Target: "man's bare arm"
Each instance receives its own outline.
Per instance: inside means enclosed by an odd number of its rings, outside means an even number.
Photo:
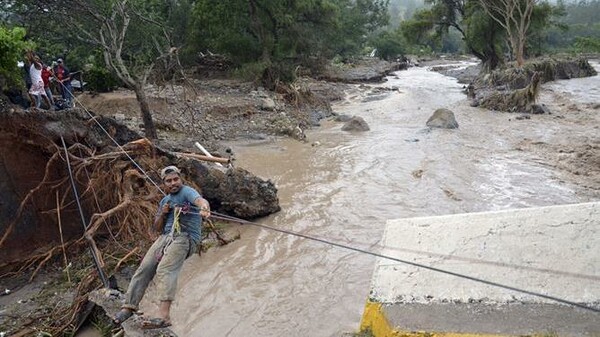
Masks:
[[[170,210],[170,204],[167,202],[162,208],[160,212],[156,215],[153,226],[152,227],[153,231],[160,234],[163,231],[165,223],[166,218]]]
[[[208,201],[201,197],[199,197],[195,199],[194,203],[200,210],[200,215],[204,218],[209,218],[211,214],[210,211],[210,205],[209,205]]]

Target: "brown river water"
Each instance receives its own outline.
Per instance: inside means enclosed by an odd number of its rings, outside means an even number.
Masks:
[[[279,190],[281,212],[257,221],[267,225],[297,232],[376,252],[387,219],[415,217],[583,202],[600,199],[597,191],[590,191],[564,176],[557,168],[531,152],[519,150],[516,145],[527,139],[543,142],[578,142],[598,135],[599,110],[593,110],[593,118],[581,123],[585,111],[560,118],[550,115],[533,115],[530,120],[514,120],[515,114],[496,113],[468,106],[460,84],[454,79],[423,68],[413,68],[397,73],[382,84],[358,88],[333,107],[336,113],[361,116],[370,124],[371,132],[347,133],[340,130],[342,124],[329,121],[308,132],[309,144],[286,139],[230,144],[237,158],[236,165],[275,182]],[[375,257],[248,225],[240,226],[241,239],[188,260],[180,279],[180,289],[172,311],[173,329],[181,336],[337,336],[357,330],[369,289]],[[572,100],[578,103],[600,102],[600,81],[597,77],[556,82],[546,85],[542,97],[548,99],[551,109],[561,109]],[[458,130],[427,130],[425,123],[434,110],[443,107],[453,110],[460,125]],[[151,315],[155,306],[151,290],[141,306]],[[397,89],[375,96],[369,95],[370,89],[378,86]]]

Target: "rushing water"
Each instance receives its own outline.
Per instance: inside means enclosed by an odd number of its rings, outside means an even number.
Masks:
[[[272,226],[375,251],[387,219],[516,208],[586,201],[577,193],[579,188],[556,178],[556,172],[529,153],[516,150],[515,145],[524,139],[548,141],[564,130],[560,124],[549,118],[539,118],[535,123],[507,122],[511,116],[468,107],[460,84],[453,79],[423,68],[413,68],[400,72],[380,86],[394,89],[375,97],[360,89],[333,107],[337,113],[361,116],[369,123],[372,131],[361,133],[340,132],[341,124],[330,122],[308,133],[311,143],[307,144],[285,139],[251,145],[232,144],[238,165],[275,182],[278,188],[282,211],[259,221]],[[240,227],[241,239],[187,261],[180,282],[180,290],[172,312],[175,331],[183,336],[338,336],[357,329],[368,292],[375,259],[370,256],[251,226]],[[434,110],[443,107],[453,110],[460,125],[458,130],[427,130],[425,123]]]

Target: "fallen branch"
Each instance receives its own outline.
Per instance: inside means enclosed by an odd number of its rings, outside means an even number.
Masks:
[[[190,158],[210,162],[214,162],[224,164],[229,164],[231,159],[219,157],[211,157],[203,155],[192,153],[191,153],[174,152],[173,154],[179,157]]]
[[[128,253],[122,258],[119,260],[113,269],[113,273],[116,273],[123,262],[130,258],[131,256],[139,251],[139,247],[136,247]]]

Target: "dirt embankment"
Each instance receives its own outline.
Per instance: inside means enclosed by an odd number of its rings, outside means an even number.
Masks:
[[[301,140],[305,139],[304,130],[317,124],[320,119],[331,116],[329,97],[337,95],[332,88],[322,92],[310,90],[319,83],[313,80],[298,81],[295,85],[288,87],[281,86],[274,93],[253,85],[233,80],[217,80],[195,80],[193,87],[182,85],[172,85],[160,87],[152,85],[147,87],[152,112],[159,136],[159,143],[178,148],[190,148],[194,141],[199,141],[212,152],[220,153],[224,150],[219,147],[219,141],[234,139],[262,139],[272,136],[286,136]],[[113,118],[134,130],[143,134],[143,127],[136,98],[133,92],[124,89],[113,92],[98,94],[85,93],[77,98],[81,104],[96,113]]]
[[[332,115],[330,102],[343,98],[347,83],[378,82],[384,80],[385,75],[402,68],[405,64],[368,59],[356,64],[345,64],[328,68],[320,79],[302,77],[291,85],[278,85],[275,91],[268,91],[251,83],[228,79],[189,79],[185,84],[172,84],[160,87],[152,85],[146,88],[160,140],[168,142],[172,146],[184,148],[189,147],[192,139],[202,143],[219,154],[224,150],[219,147],[218,141],[236,139],[262,139],[272,136],[284,136],[302,140],[306,138],[304,131],[319,124],[320,120]],[[142,123],[135,95],[129,90],[119,90],[114,92],[98,94],[83,94],[77,98],[84,106],[98,114],[113,117],[134,130],[143,133]]]

